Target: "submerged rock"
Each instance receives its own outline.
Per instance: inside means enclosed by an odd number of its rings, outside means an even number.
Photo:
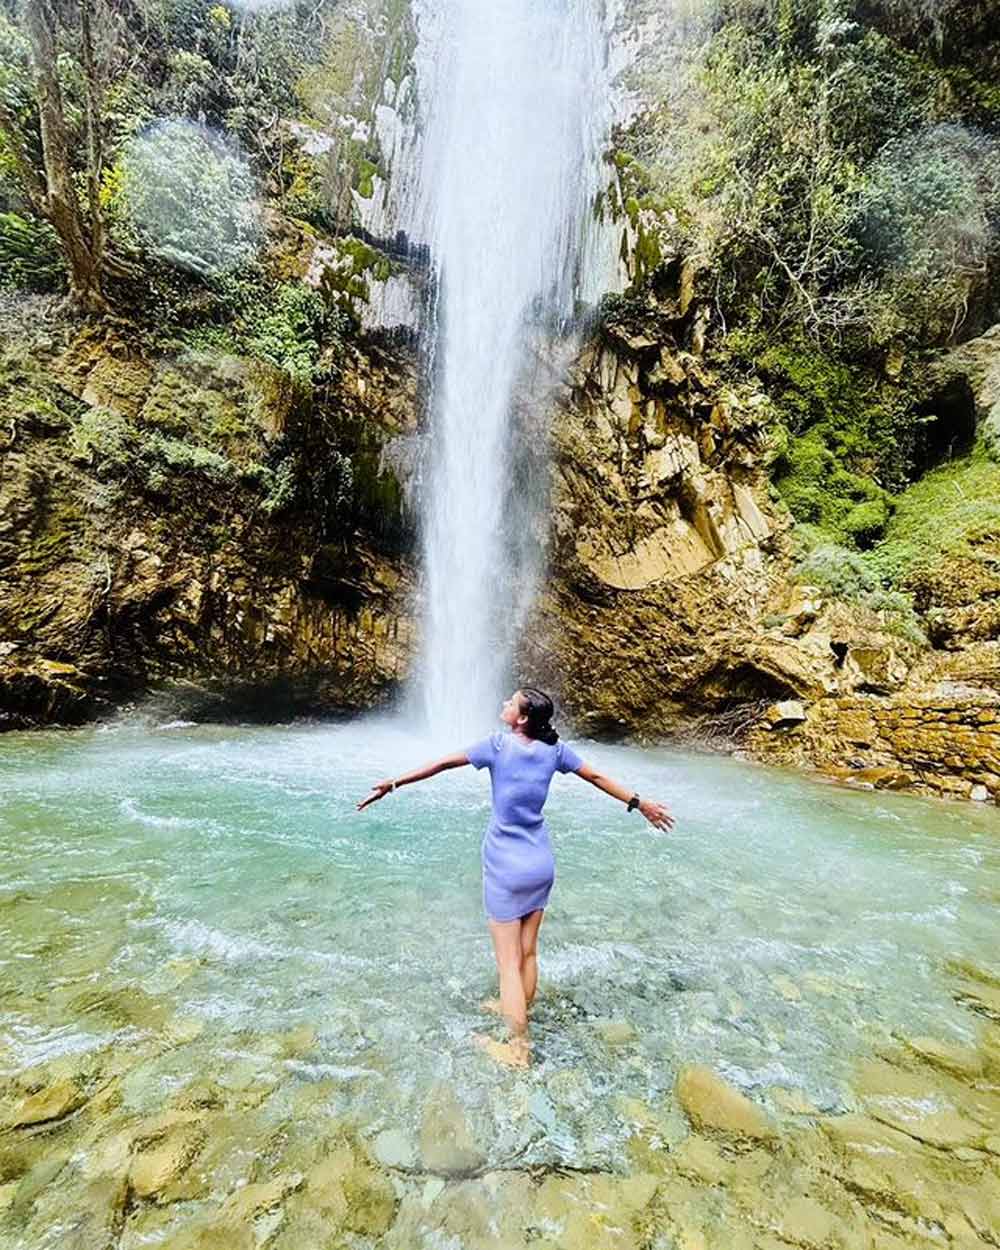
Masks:
[[[594,1022],[595,1030],[607,1046],[614,1048],[624,1046],[636,1040],[638,1033],[634,1026],[628,1020],[599,1019]]]
[[[79,1108],[86,1101],[86,1095],[76,1082],[69,1078],[62,1078],[24,1098],[11,1112],[8,1121],[10,1127],[29,1127],[60,1120]]]
[[[205,1139],[205,1128],[198,1118],[177,1112],[173,1123],[166,1121],[162,1132],[156,1132],[150,1137],[139,1137],[135,1146],[135,1156],[129,1170],[129,1184],[139,1198],[156,1198],[188,1168],[204,1145]]]
[[[675,1087],[678,1100],[694,1126],[704,1131],[757,1140],[765,1140],[774,1136],[774,1130],[762,1110],[710,1068],[702,1065],[689,1065],[681,1069]]]
[[[383,1166],[395,1168],[412,1168],[416,1160],[416,1153],[412,1143],[405,1133],[397,1129],[381,1131],[374,1140],[373,1149],[376,1158]]]
[[[468,1172],[482,1165],[483,1157],[473,1140],[463,1109],[452,1086],[442,1082],[432,1088],[425,1103],[420,1131],[420,1152],[423,1166],[431,1171],[446,1173]]]

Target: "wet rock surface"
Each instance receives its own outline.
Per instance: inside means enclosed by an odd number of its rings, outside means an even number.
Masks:
[[[260,716],[359,709],[389,699],[408,666],[414,643],[405,484],[391,449],[416,434],[416,383],[412,361],[382,349],[345,345],[326,386],[306,401],[282,373],[262,361],[189,350],[177,357],[147,356],[141,342],[109,327],[58,323],[6,343],[0,362],[0,400],[10,416],[0,436],[0,729],[84,722],[134,695],[167,687],[168,716]]]
[[[491,1157],[489,1142],[475,1140],[456,1088],[443,1080],[428,1091],[417,1146],[403,1129],[373,1130],[333,1111],[337,1082],[299,1083],[290,1072],[269,1078],[266,1065],[300,1049],[307,1029],[256,1041],[258,1060],[243,1077],[223,1067],[171,1091],[137,1097],[144,1075],[174,1049],[198,1041],[163,1025],[170,1009],[150,998],[136,1021],[142,1032],[87,1056],[69,1056],[3,1075],[0,1091],[0,1246],[24,1249],[54,1245],[90,1248],[160,1245],[198,1250],[224,1246],[289,1250],[315,1245],[397,1250],[427,1243],[469,1250],[548,1246],[571,1250],[729,1249],[950,1247],[978,1250],[996,1246],[1000,1217],[1000,1025],[969,1012],[969,1041],[905,1036],[858,1060],[851,1083],[852,1109],[838,1115],[821,1112],[799,1092],[774,1087],[746,1092],[706,1065],[680,1064],[670,1107],[622,1106],[630,1126],[625,1165],[612,1171],[574,1170],[558,1159],[529,1167]],[[955,994],[994,989],[989,969],[955,966]],[[543,1093],[530,1072],[505,1077],[536,1102]],[[551,1078],[552,1113],[570,1086]]]
[[[553,417],[552,531],[548,580],[540,597],[538,625],[522,646],[522,667],[553,687],[580,729],[598,737],[676,738],[743,751],[764,761],[813,769],[858,785],[993,802],[1000,798],[1000,656],[996,544],[988,535],[967,552],[915,573],[912,589],[928,639],[892,626],[883,612],[829,598],[818,587],[794,583],[790,517],[771,497],[766,470],[768,397],[748,386],[732,387],[705,362],[697,336],[697,275],[678,258],[642,306],[611,312],[566,378]],[[967,380],[981,423],[994,417],[999,337],[995,331],[959,350],[949,367]]]

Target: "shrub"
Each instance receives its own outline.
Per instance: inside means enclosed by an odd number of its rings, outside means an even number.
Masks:
[[[120,187],[126,213],[154,256],[207,279],[239,269],[253,257],[261,229],[256,189],[249,167],[238,146],[203,126],[177,119],[155,124],[135,137],[127,146],[121,160]]]
[[[246,325],[245,341],[248,351],[268,361],[300,383],[309,383],[320,354],[328,320],[328,313],[322,297],[312,288],[301,283],[293,282],[279,285],[269,308],[260,321]]]
[[[898,332],[920,339],[942,340],[951,336],[966,314],[974,295],[988,281],[990,260],[996,251],[996,230],[1000,222],[1000,148],[993,140],[957,125],[946,123],[888,143],[872,169],[860,220],[860,236],[872,265],[882,275],[889,302],[897,312]]]
[[[45,222],[33,217],[25,217],[11,213],[0,213],[0,288],[50,292],[62,288],[65,282],[65,270],[57,237],[53,229]]]
[[[828,597],[859,606],[879,616],[884,628],[916,646],[925,647],[928,641],[909,595],[897,590],[886,589],[866,556],[848,550],[836,544],[822,541],[803,556],[793,570],[793,577],[801,583],[817,587]],[[807,542],[815,535],[804,536]]]

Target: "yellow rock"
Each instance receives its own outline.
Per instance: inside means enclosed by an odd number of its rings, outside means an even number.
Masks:
[[[676,1082],[676,1093],[681,1106],[694,1126],[705,1131],[753,1139],[766,1139],[774,1136],[774,1130],[762,1110],[706,1065],[688,1065],[681,1069]]]
[[[61,1119],[75,1110],[85,1101],[85,1095],[75,1082],[68,1078],[64,1078],[27,1097],[13,1114],[12,1125],[16,1127],[24,1127]]]
[[[983,1066],[982,1058],[971,1048],[932,1038],[919,1037],[906,1040],[907,1048],[929,1065],[959,1077],[973,1078],[981,1074]]]
[[[131,1188],[139,1198],[155,1197],[185,1171],[198,1153],[204,1142],[204,1132],[197,1124],[178,1125],[167,1132],[164,1137],[156,1139],[138,1153],[133,1160],[129,1175]]]
[[[806,1195],[799,1195],[792,1198],[787,1204],[780,1218],[780,1232],[782,1239],[802,1246],[823,1246],[830,1243],[837,1228],[837,1222],[834,1216],[814,1199]]]
[[[771,1089],[770,1094],[773,1101],[780,1109],[794,1115],[814,1116],[819,1115],[819,1110],[805,1096],[801,1091],[776,1087]]]
[[[710,1186],[720,1185],[727,1179],[733,1169],[731,1163],[723,1158],[717,1146],[712,1142],[693,1133],[669,1156],[680,1173],[694,1178]]]

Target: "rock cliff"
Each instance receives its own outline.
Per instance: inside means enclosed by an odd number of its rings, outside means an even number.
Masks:
[[[127,329],[56,321],[8,339],[0,366],[4,421],[0,436],[0,702],[3,727],[79,722],[128,697],[171,682],[181,708],[240,696],[257,701],[261,714],[281,717],[293,709],[357,709],[388,699],[405,669],[413,646],[406,507],[393,463],[403,466],[416,423],[415,372],[406,357],[347,344],[309,396],[261,361],[203,352],[150,356]]]
[[[521,658],[524,669],[545,676],[579,725],[597,734],[682,737],[741,749],[763,760],[809,767],[868,786],[888,786],[977,799],[1000,798],[1000,646],[995,605],[1000,592],[1000,565],[994,533],[988,529],[948,558],[917,564],[905,580],[917,613],[901,623],[890,595],[850,601],[812,584],[795,556],[794,526],[767,480],[768,396],[747,386],[734,387],[702,356],[704,313],[692,267],[677,260],[645,302],[619,301],[581,355],[556,406],[554,425],[553,523],[548,577]],[[999,342],[995,331],[953,353],[941,366],[941,387],[966,394],[986,439],[995,410]]]

